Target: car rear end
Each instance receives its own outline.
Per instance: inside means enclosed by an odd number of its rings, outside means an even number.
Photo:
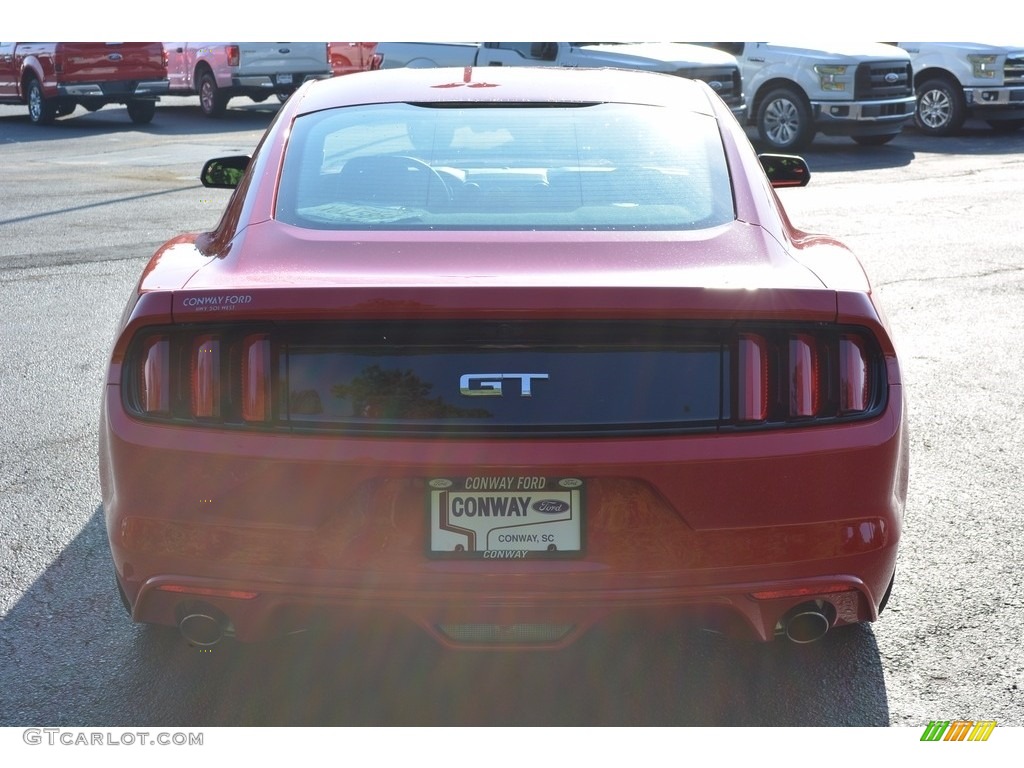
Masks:
[[[207,320],[205,292],[174,297],[178,323],[152,326],[136,335],[107,394],[110,457],[120,468],[107,495],[117,559],[131,586],[137,619],[174,624],[184,602],[208,603],[242,640],[292,631],[330,617],[342,624],[367,611],[404,616],[449,643],[514,641],[510,626],[550,645],[569,640],[597,620],[625,611],[659,621],[692,618],[764,640],[785,629],[787,612],[817,600],[827,625],[872,620],[893,568],[901,514],[902,404],[890,354],[861,317],[785,320],[776,306],[794,299],[772,292],[741,321],[717,319],[712,307],[686,307],[653,291],[520,288],[472,292],[473,308],[423,292],[325,293],[319,313],[294,308],[277,320]],[[366,301],[431,308],[400,320],[367,317]],[[227,297],[257,306],[298,300],[246,290]],[[617,300],[646,302],[649,311],[615,313]],[[523,320],[516,316],[527,299],[550,307]]]
[[[685,622],[763,641],[782,634],[804,643],[839,625],[874,620],[893,573],[906,493],[906,435],[896,352],[855,261],[831,240],[791,242],[756,159],[723,102],[710,99],[714,132],[718,158],[706,174],[695,161],[685,176],[713,185],[700,206],[653,206],[600,195],[582,208],[557,210],[553,189],[536,188],[537,162],[557,132],[525,152],[542,153],[512,176],[463,157],[462,182],[479,185],[459,207],[450,196],[440,210],[386,205],[363,188],[361,200],[320,202],[345,167],[317,140],[337,149],[326,112],[309,130],[289,114],[317,106],[288,102],[238,191],[224,221],[246,220],[226,242],[214,234],[169,245],[155,263],[181,262],[182,287],[151,269],[114,348],[102,411],[101,476],[108,532],[120,583],[135,620],[179,626],[191,641],[208,645],[227,635],[253,640],[323,625],[346,627],[372,623],[418,626],[445,645],[460,648],[555,648],[567,645],[596,623],[611,620],[674,628]],[[404,104],[367,120],[436,113],[433,144],[460,110]],[[243,198],[247,185],[277,163],[286,136],[290,146],[281,186]],[[579,190],[615,169],[576,158]],[[485,111],[473,111],[472,145],[496,141]],[[561,106],[515,105],[517,125],[554,126],[528,111]],[[614,227],[565,227],[563,221],[600,215],[617,218]],[[682,216],[701,224],[636,227],[651,216]],[[293,171],[312,185],[282,192]],[[562,112],[579,137],[578,104]],[[487,183],[502,191],[495,204],[486,194]],[[431,166],[452,170],[455,154]],[[516,227],[484,227],[496,217]],[[630,191],[642,197],[650,178]]]

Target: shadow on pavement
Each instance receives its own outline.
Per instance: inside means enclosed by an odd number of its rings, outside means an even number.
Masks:
[[[206,650],[190,647],[175,630],[131,624],[117,597],[101,511],[96,510],[81,532],[21,597],[0,625],[0,644],[5,662],[0,669],[0,726],[29,726],[375,726],[642,726],[665,725],[730,726],[885,726],[890,722],[880,655],[871,628],[860,626],[840,630],[813,645],[736,643],[706,634],[595,630],[567,650],[551,653],[455,653],[442,649],[417,629],[385,635],[364,631],[358,636],[306,635],[262,645],[223,643]]]

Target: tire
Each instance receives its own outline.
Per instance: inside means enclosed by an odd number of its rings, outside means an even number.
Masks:
[[[218,87],[212,73],[206,71],[200,76],[198,91],[201,111],[208,117],[215,118],[223,116],[227,106],[228,98]]]
[[[120,581],[115,575],[115,582],[120,600],[121,603],[129,618],[133,618],[133,612],[131,604],[126,595]]]
[[[42,87],[38,79],[32,77],[28,82],[26,94],[30,121],[34,124],[41,125],[47,125],[53,123],[57,115],[57,105],[55,101],[44,97]]]
[[[768,92],[761,101],[757,112],[756,123],[759,136],[762,142],[773,150],[784,152],[798,151],[810,144],[815,132],[809,105],[802,94],[789,87],[781,87]]]
[[[949,136],[960,130],[966,118],[966,107],[961,87],[944,78],[934,78],[922,82],[917,88],[917,104],[914,121],[916,125],[923,133],[934,136]]]
[[[886,590],[880,601],[878,608],[878,614],[880,616],[888,603],[893,589],[895,577],[895,571],[894,571]]]
[[[856,136],[852,137],[855,142],[863,146],[881,146],[890,142],[900,134],[896,133],[895,134]]]
[[[127,103],[127,108],[128,114],[132,122],[138,124],[145,124],[151,122],[155,116],[156,108],[156,102],[149,100],[136,100]]]
[[[1024,126],[1024,119],[992,119],[986,121],[994,132],[1001,134],[1007,134],[1015,132]]]

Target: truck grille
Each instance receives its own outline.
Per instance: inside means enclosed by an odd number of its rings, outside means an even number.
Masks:
[[[1024,84],[1024,56],[1016,56],[1014,57],[1008,57],[1005,64],[1004,73],[1004,83],[1007,85],[1015,85]]]
[[[680,69],[675,74],[682,77],[700,80],[708,84],[727,105],[732,106],[740,105],[743,101],[741,79],[739,69],[735,67],[723,66],[725,67],[705,67]]]
[[[913,81],[911,63],[901,61],[878,61],[858,65],[855,82],[855,100],[866,100],[905,97],[913,95]]]

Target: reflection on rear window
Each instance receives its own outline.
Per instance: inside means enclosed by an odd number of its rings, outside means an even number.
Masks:
[[[712,117],[653,106],[614,104],[572,105],[437,105],[387,104],[340,108],[302,116],[295,123],[281,181],[276,219],[304,228],[350,230],[499,229],[695,229],[729,222],[734,216],[729,177],[717,125]]]

